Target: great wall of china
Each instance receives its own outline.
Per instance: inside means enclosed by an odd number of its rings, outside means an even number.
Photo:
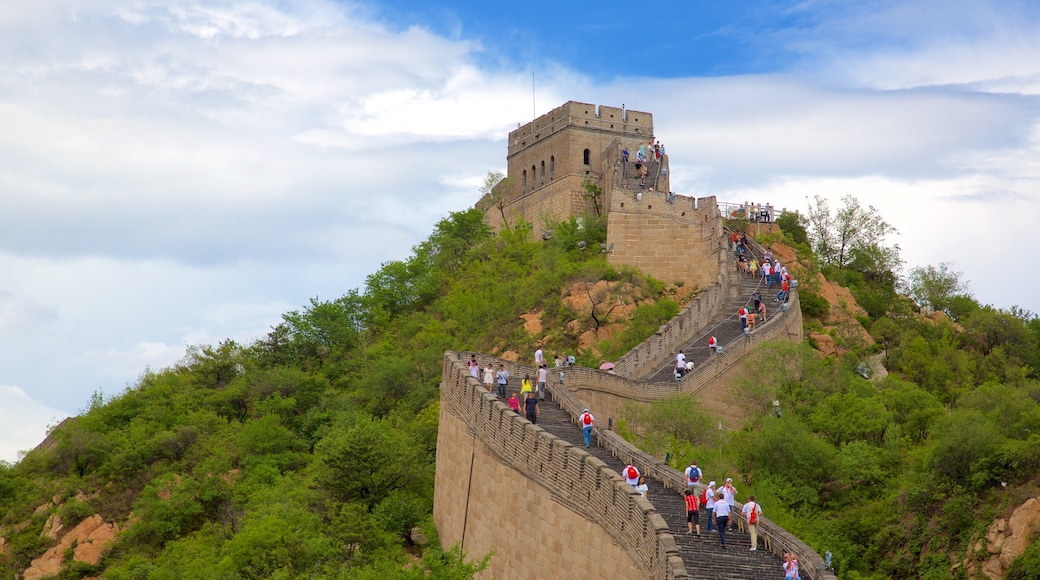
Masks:
[[[836,578],[811,548],[764,517],[758,526],[761,557],[705,550],[702,545],[684,538],[672,506],[685,486],[683,474],[641,451],[606,426],[622,417],[627,404],[645,404],[678,392],[692,395],[712,413],[725,414],[724,396],[739,375],[742,362],[760,343],[772,340],[802,340],[802,322],[796,290],[792,293],[786,310],[774,313],[756,332],[727,340],[721,353],[707,359],[680,381],[646,380],[710,327],[728,303],[741,298],[743,281],[735,278],[716,199],[669,195],[666,155],[655,166],[658,191],[624,188],[631,164],[622,162],[619,152],[654,138],[651,114],[570,102],[509,134],[509,176],[516,179],[500,208],[494,212],[491,198],[479,202],[492,226],[502,227],[502,214],[519,216],[533,224],[548,213],[560,219],[576,215],[590,206],[581,193],[588,179],[602,188],[608,224],[608,262],[635,266],[664,281],[696,285],[700,295],[659,331],[616,362],[614,374],[580,366],[551,371],[544,416],[536,426],[514,413],[470,375],[464,362],[472,353],[447,352],[444,359],[436,467],[434,518],[443,546],[460,542],[468,554],[494,553],[488,573],[497,578],[760,578],[780,577],[780,552],[791,551],[801,559],[801,578],[823,580]],[[651,502],[641,498],[617,473],[617,463],[634,465],[655,484]],[[573,438],[579,431],[575,420],[585,406],[601,419],[594,447],[588,451]],[[477,354],[480,364],[504,364],[513,376],[536,373],[534,367]],[[738,529],[747,528],[738,516]]]

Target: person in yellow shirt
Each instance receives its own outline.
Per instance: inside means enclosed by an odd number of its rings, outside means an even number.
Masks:
[[[521,382],[521,386],[520,397],[522,400],[526,400],[526,394],[533,392],[533,383],[531,379],[529,374],[525,374],[525,375]]]

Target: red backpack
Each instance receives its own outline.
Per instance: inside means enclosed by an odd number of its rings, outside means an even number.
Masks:
[[[582,421],[583,425],[591,425],[592,423],[592,418],[591,414],[587,413],[584,413],[582,417]]]
[[[756,524],[758,520],[758,505],[754,503],[749,515],[748,522],[750,524]]]
[[[703,506],[707,507],[708,500],[706,492],[708,492],[706,488],[704,491],[703,489],[700,499],[700,504]]]
[[[628,479],[635,479],[640,475],[634,466],[628,466],[626,473]]]

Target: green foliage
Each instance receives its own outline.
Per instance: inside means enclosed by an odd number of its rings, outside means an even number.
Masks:
[[[828,301],[818,294],[808,289],[799,288],[798,293],[798,297],[801,309],[804,316],[819,318],[830,312],[830,305]]]
[[[433,473],[432,464],[429,459],[420,456],[414,440],[407,432],[394,428],[385,420],[378,420],[362,415],[355,418],[353,425],[335,427],[316,447],[318,481],[338,502],[357,501],[372,509],[395,491],[428,489]]]
[[[70,498],[64,502],[58,512],[64,526],[70,528],[78,524],[78,523],[96,513],[93,507],[87,502],[74,498]]]
[[[949,312],[951,301],[955,296],[967,296],[967,284],[962,279],[963,273],[952,270],[952,263],[944,262],[937,267],[930,265],[923,267],[915,267],[911,269],[907,286],[907,292],[918,304],[930,306],[933,310]]]
[[[1014,559],[1006,572],[1004,576],[1006,580],[1036,580],[1040,579],[1040,542],[1035,542],[1027,548],[1024,553]]]
[[[664,298],[651,303],[638,305],[633,311],[623,330],[601,344],[600,349],[605,359],[612,360],[619,358],[648,337],[654,334],[660,326],[679,313],[679,304],[673,300],[668,298]]]
[[[647,406],[631,406],[625,413],[631,422],[634,429],[645,433],[644,448],[661,456],[667,448],[675,449],[678,442],[687,442],[697,445],[711,442],[714,436],[712,419],[708,413],[700,407],[692,397],[678,394],[652,402]]]
[[[785,212],[777,217],[776,223],[782,231],[794,245],[807,244],[809,241],[808,234],[800,214],[792,212]]]

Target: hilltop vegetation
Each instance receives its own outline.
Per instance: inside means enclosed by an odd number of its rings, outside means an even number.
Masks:
[[[98,561],[82,561],[75,544],[62,544],[54,571],[62,579],[285,578],[469,579],[483,565],[457,550],[440,551],[431,515],[440,376],[445,349],[528,357],[540,341],[549,352],[567,351],[589,366],[617,356],[647,337],[678,310],[681,292],[629,269],[612,268],[594,249],[605,239],[604,220],[593,216],[552,225],[553,239],[534,242],[523,222],[494,235],[476,210],[452,214],[404,261],[386,263],[359,288],[333,300],[314,299],[252,343],[193,346],[177,366],[143,374],[135,385],[114,397],[96,393],[82,414],[55,429],[47,442],[16,465],[0,465],[0,577],[13,577],[58,543],[61,533],[97,515],[120,528],[111,550]],[[629,418],[640,423],[641,444],[655,453],[671,452],[676,468],[695,458],[710,478],[734,476],[743,499],[753,492],[771,518],[822,552],[830,550],[841,579],[968,577],[964,570],[992,562],[984,535],[989,525],[1040,490],[1040,320],[1030,312],[979,304],[949,263],[915,268],[902,280],[898,248],[885,244],[886,229],[871,208],[843,207],[841,220],[818,213],[816,226],[789,215],[780,220],[782,231],[760,240],[790,246],[808,333],[832,338],[838,354],[824,356],[809,343],[766,345],[747,363],[749,378],[738,393],[750,417],[743,429],[722,435],[690,399],[664,400]],[[861,307],[842,319],[865,328],[869,339],[827,322],[834,310],[819,276],[843,284]],[[1040,545],[1034,544],[1006,570],[1007,578],[1040,577]],[[891,373],[883,378],[862,376],[879,362]],[[826,238],[819,229],[838,228],[843,234]],[[873,229],[852,228],[865,215]],[[918,304],[928,304],[936,314],[920,315]],[[604,337],[593,346],[583,339],[591,333]]]
[[[647,436],[640,442],[655,452],[672,451],[679,469],[695,458],[710,479],[734,477],[743,498],[753,493],[772,519],[823,553],[831,550],[840,579],[920,578],[966,578],[969,567],[981,578],[981,566],[994,558],[985,537],[988,527],[1040,491],[1040,320],[1031,312],[979,304],[950,264],[912,268],[904,281],[899,278],[898,247],[885,245],[884,235],[859,237],[818,230],[837,227],[833,217],[818,215],[816,224],[802,222],[792,214],[782,220],[783,235],[763,237],[764,243],[784,242],[797,250],[800,280],[810,280],[817,271],[847,286],[864,311],[855,320],[869,331],[872,343],[821,323],[832,307],[810,283],[799,288],[803,305],[807,296],[814,315],[804,322],[809,332],[830,333],[840,353],[825,358],[807,342],[768,344],[748,360],[749,377],[738,394],[750,417],[744,428],[720,438],[693,402],[679,398],[657,403],[639,417]],[[1007,578],[1040,578],[1040,544],[1035,544],[1006,570]],[[848,199],[842,210],[851,224],[868,213],[875,234],[889,231],[874,211]],[[880,361],[891,374],[865,379],[870,360]],[[920,315],[917,304],[931,305],[936,314]]]
[[[122,529],[112,549],[97,563],[74,560],[75,545],[58,555],[60,579],[100,575],[110,579],[235,578],[469,578],[482,564],[465,564],[459,550],[440,552],[431,520],[439,385],[444,350],[532,352],[541,339],[549,351],[578,352],[578,338],[602,322],[622,324],[610,347],[622,351],[646,337],[679,308],[661,284],[632,270],[609,267],[602,254],[579,250],[579,242],[596,249],[605,236],[605,220],[593,216],[556,224],[551,242],[533,241],[524,223],[495,235],[485,226],[481,211],[452,213],[406,260],[386,263],[359,288],[333,300],[313,299],[307,307],[290,313],[265,336],[246,346],[232,342],[192,347],[178,366],[142,375],[136,384],[112,398],[97,392],[81,415],[54,429],[47,443],[15,465],[0,465],[0,534],[6,541],[0,559],[0,577],[12,578],[57,542],[56,521],[67,531],[95,513]],[[634,302],[630,323],[605,312],[577,311],[562,299],[561,288],[606,280],[630,290],[590,299]],[[525,331],[521,316],[537,313],[543,332],[537,337]],[[590,349],[579,353],[589,364],[598,362]]]

